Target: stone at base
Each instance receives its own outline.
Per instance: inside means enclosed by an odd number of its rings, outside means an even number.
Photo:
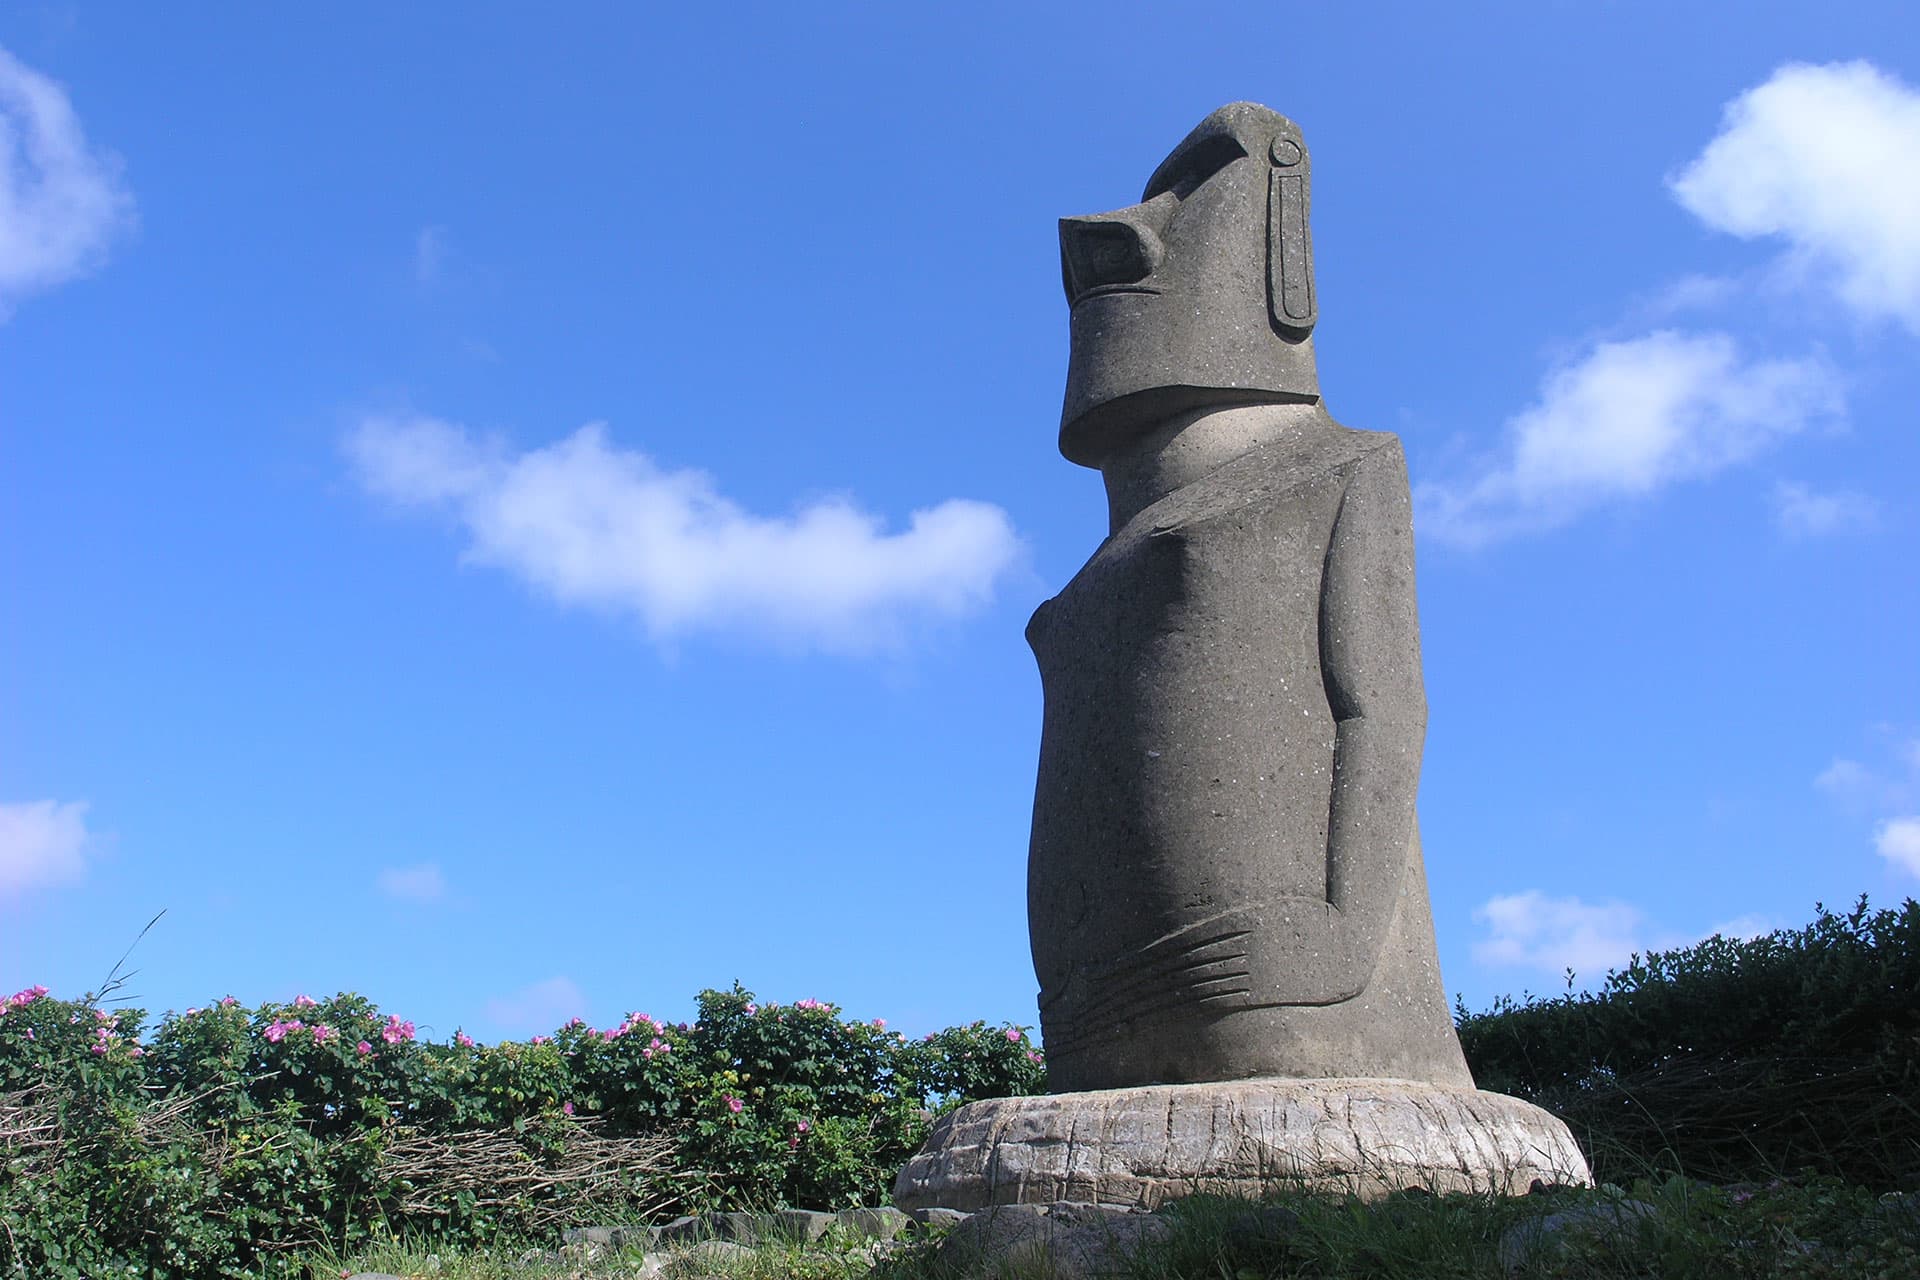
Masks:
[[[970,1211],[996,1204],[1078,1201],[1149,1209],[1198,1191],[1253,1195],[1290,1187],[1350,1192],[1370,1199],[1412,1186],[1440,1193],[1459,1191],[1523,1195],[1535,1180],[1562,1185],[1591,1185],[1589,1169],[1564,1122],[1537,1107],[1506,1095],[1401,1080],[1261,1078],[1227,1082],[1156,1086],[979,1101],[943,1117],[895,1182],[894,1201],[905,1210],[934,1206]]]

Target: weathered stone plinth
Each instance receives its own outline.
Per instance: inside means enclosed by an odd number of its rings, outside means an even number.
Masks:
[[[1533,1182],[1590,1185],[1588,1166],[1564,1123],[1537,1107],[1506,1095],[1401,1080],[1261,1078],[1228,1082],[1156,1086],[980,1101],[945,1116],[896,1181],[894,1200],[904,1210],[936,1206],[968,1211],[995,1204],[1076,1201],[1150,1208],[1199,1190],[1251,1195],[1281,1187],[1307,1187],[1376,1197],[1411,1186],[1434,1190],[1524,1194]]]

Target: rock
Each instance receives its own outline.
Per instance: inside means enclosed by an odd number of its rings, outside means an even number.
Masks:
[[[753,1255],[753,1251],[746,1246],[735,1242],[708,1239],[675,1251],[665,1263],[664,1272],[675,1277],[702,1274],[709,1269],[731,1270]]]
[[[660,1244],[692,1243],[711,1237],[711,1232],[704,1226],[702,1217],[692,1215],[683,1215],[653,1230],[653,1239]]]
[[[1513,1275],[1528,1265],[1563,1251],[1579,1240],[1597,1240],[1626,1235],[1640,1222],[1654,1215],[1653,1207],[1641,1201],[1625,1200],[1616,1202],[1584,1205],[1523,1220],[1507,1230],[1496,1245],[1497,1258],[1506,1274]]]
[[[891,1240],[900,1234],[912,1221],[901,1209],[890,1206],[876,1208],[859,1208],[840,1211],[835,1217],[842,1227],[857,1234],[881,1240]]]
[[[603,1226],[571,1228],[562,1231],[562,1241],[567,1244],[592,1243],[602,1245],[613,1245],[615,1232],[620,1232],[625,1229]]]
[[[969,1104],[943,1117],[896,1181],[894,1201],[905,1210],[935,1206],[967,1211],[1003,1203],[1100,1202],[1151,1209],[1197,1189],[1256,1197],[1274,1189],[1304,1187],[1380,1198],[1411,1185],[1434,1190],[1520,1194],[1533,1180],[1588,1182],[1587,1166],[1564,1123],[1537,1107],[1503,1095],[1407,1081],[1364,1079],[1262,1079],[986,1100]]]
[[[1053,1204],[1020,1204],[993,1206],[971,1215],[953,1229],[935,1252],[936,1262],[963,1274],[1049,1272],[1063,1280],[1083,1280],[1124,1274],[1126,1259],[1146,1241],[1163,1238],[1171,1228],[1163,1219],[1113,1206],[1061,1201]]]
[[[811,1210],[789,1209],[765,1215],[758,1228],[763,1238],[805,1244],[819,1240],[836,1220],[836,1214]]]
[[[911,1219],[923,1229],[950,1229],[965,1221],[969,1215],[962,1211],[936,1206],[912,1209],[908,1212]]]
[[[565,1260],[559,1251],[553,1250],[529,1249],[518,1256],[517,1263],[522,1269],[537,1266],[557,1266],[562,1264]]]

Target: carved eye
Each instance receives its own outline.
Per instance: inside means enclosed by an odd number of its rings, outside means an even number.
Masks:
[[[1233,162],[1246,156],[1245,148],[1230,135],[1218,134],[1202,140],[1173,157],[1150,180],[1143,196],[1143,202],[1168,192],[1183,200],[1207,181]]]

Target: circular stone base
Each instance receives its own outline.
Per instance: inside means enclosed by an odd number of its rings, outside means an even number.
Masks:
[[[1411,1186],[1439,1193],[1459,1191],[1523,1194],[1536,1179],[1566,1185],[1591,1185],[1589,1169],[1564,1122],[1542,1109],[1505,1095],[1388,1078],[1259,1079],[986,1100],[966,1105],[941,1119],[895,1183],[894,1202],[904,1209],[939,1207],[970,1211],[996,1204],[1077,1201],[1148,1208],[1199,1191],[1252,1195],[1288,1187],[1351,1192],[1371,1199]]]

